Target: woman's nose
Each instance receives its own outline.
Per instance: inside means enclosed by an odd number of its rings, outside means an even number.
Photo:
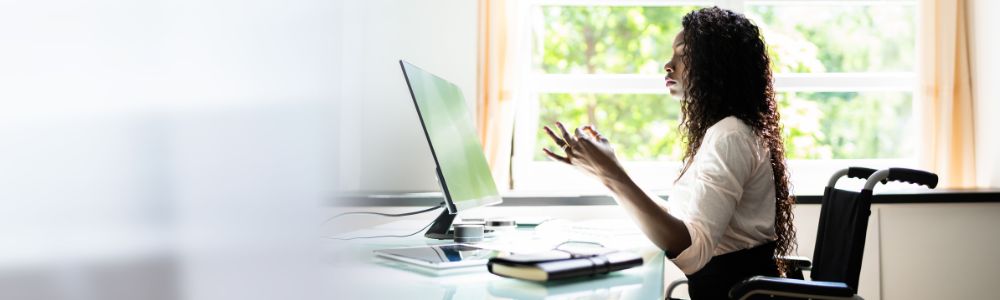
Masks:
[[[665,72],[669,72],[667,73],[673,72],[673,68],[670,67],[669,63],[667,64],[665,64],[664,67]]]

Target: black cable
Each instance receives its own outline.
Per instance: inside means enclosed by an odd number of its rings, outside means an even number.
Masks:
[[[346,238],[332,237],[327,237],[325,238],[336,240],[342,240],[342,241],[358,239],[380,238],[393,237],[397,237],[399,238],[412,236],[424,231],[433,224],[437,220],[430,222],[430,223],[419,230],[410,234],[404,235],[391,235],[369,236],[363,236]]]
[[[333,220],[340,217],[347,215],[364,214],[385,216],[390,217],[397,217],[413,215],[419,214],[435,210],[444,206],[445,204],[443,201],[435,206],[425,209],[417,211],[396,214],[392,214],[375,212],[364,211],[354,212],[347,212],[338,214],[325,220],[320,224],[324,224]]]
[[[325,220],[322,224],[324,224],[337,218],[347,215],[363,214],[384,216],[391,217],[397,217],[415,215],[435,210],[444,206],[446,202],[442,202],[430,208],[417,211],[394,214],[364,211],[354,212],[347,212],[338,214]],[[409,237],[417,234],[425,230],[434,224],[436,219],[419,230],[410,234],[404,235],[391,235],[369,236],[352,237],[348,238],[330,237],[325,237],[329,239],[340,240],[368,239],[369,238],[398,237],[400,238],[405,237]]]

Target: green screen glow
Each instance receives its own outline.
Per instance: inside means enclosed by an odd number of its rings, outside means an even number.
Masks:
[[[456,85],[406,62],[401,62],[436,161],[441,171],[446,191],[458,209],[468,208],[500,202],[497,188],[484,155],[479,139],[474,130],[468,109],[461,90]]]

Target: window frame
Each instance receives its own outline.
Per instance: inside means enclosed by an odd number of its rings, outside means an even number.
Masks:
[[[607,191],[600,183],[575,169],[554,161],[534,161],[538,123],[540,95],[548,93],[660,94],[667,96],[667,91],[662,85],[662,74],[551,74],[539,73],[531,67],[517,67],[523,77],[522,97],[518,103],[514,132],[515,137],[510,169],[514,192],[543,192],[585,194],[599,194]],[[921,118],[919,114],[918,73],[920,61],[916,61],[911,72],[847,72],[825,73],[774,73],[774,87],[776,92],[850,92],[889,91],[912,93],[912,108],[914,121],[919,124]],[[914,0],[851,1],[775,0],[756,1],[732,0],[535,0],[524,6],[522,14],[532,19],[538,18],[541,6],[679,6],[690,5],[709,6],[713,5],[743,13],[748,5],[873,5],[877,4],[898,5],[918,5]],[[821,194],[828,178],[834,172],[847,166],[865,166],[873,168],[902,167],[916,167],[916,152],[909,157],[884,159],[833,159],[821,160],[789,159],[788,166],[796,193]],[[680,161],[623,161],[622,163],[639,185],[651,191],[669,191],[681,166]],[[520,54],[532,61],[531,26],[529,26]],[[917,145],[922,145],[921,136],[914,131],[910,133]],[[920,24],[918,10],[914,24]]]

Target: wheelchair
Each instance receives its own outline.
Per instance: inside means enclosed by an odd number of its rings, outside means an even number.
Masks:
[[[800,257],[776,257],[775,260],[782,260],[790,267],[785,278],[761,276],[750,277],[738,283],[730,289],[728,294],[730,299],[863,299],[856,294],[858,285],[874,187],[879,183],[886,183],[890,181],[906,182],[935,188],[938,182],[938,175],[929,172],[903,168],[891,168],[877,171],[873,169],[860,167],[851,167],[837,172],[831,177],[823,195],[813,261]],[[860,193],[835,188],[837,181],[844,176],[867,180]],[[687,283],[686,279],[672,282],[667,290],[667,300],[674,300],[671,296],[674,288]],[[804,280],[803,271],[809,271],[811,280]]]

